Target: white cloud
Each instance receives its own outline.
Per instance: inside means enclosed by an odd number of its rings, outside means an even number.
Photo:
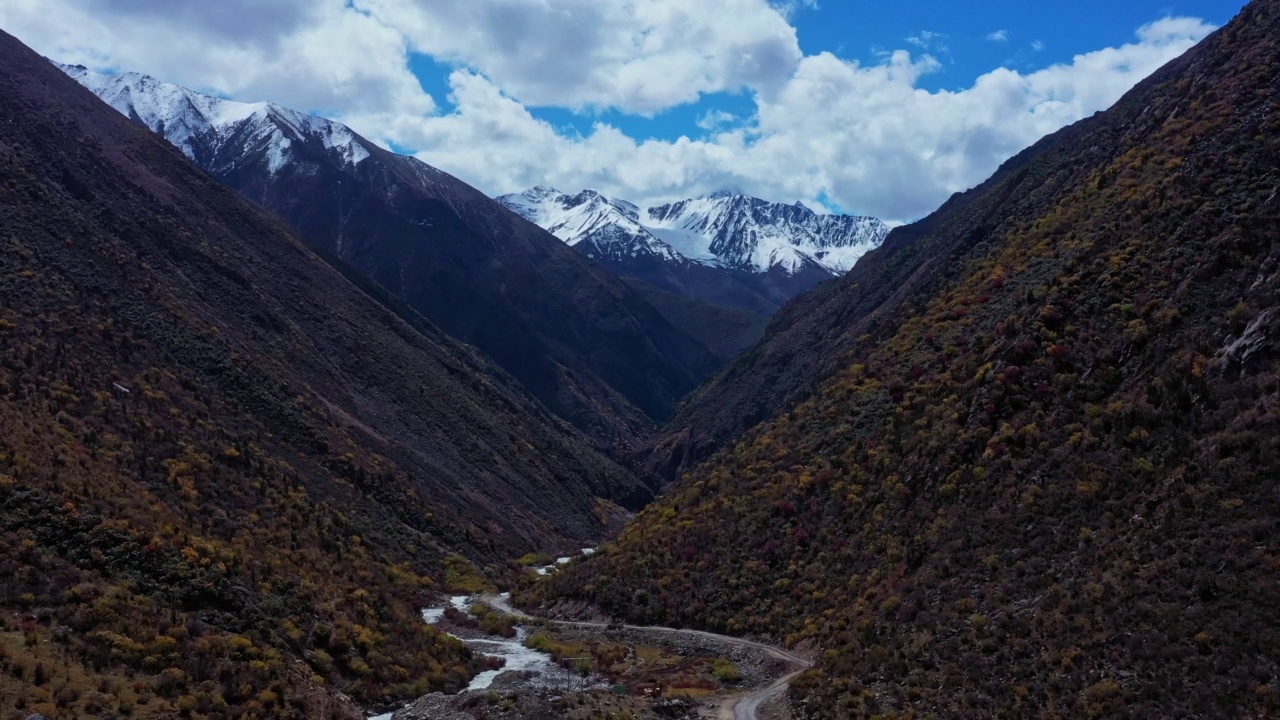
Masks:
[[[1141,43],[1163,44],[1181,37],[1205,34],[1206,25],[1201,19],[1188,17],[1166,17],[1138,28],[1137,35]]]
[[[163,79],[248,100],[270,100],[287,106],[335,112],[375,112],[426,114],[436,109],[433,101],[407,66],[407,43],[399,33],[347,7],[344,0],[276,0],[272,2],[237,0],[7,0],[0,4],[0,25],[48,56],[64,62],[79,63],[103,69],[135,70],[160,75]]]
[[[942,33],[927,30],[923,30],[918,34],[905,38],[906,42],[927,53],[926,57],[933,63],[935,55],[950,57],[950,49],[946,42],[948,36]],[[892,51],[879,50],[874,54],[881,59],[890,59],[893,55]]]
[[[927,30],[924,30],[917,34],[906,38],[907,42],[922,49],[929,49],[940,39],[946,38],[943,34]]]
[[[1041,40],[1036,40],[1031,43],[1031,49],[1036,52],[1040,52],[1044,50],[1045,45]]]
[[[493,193],[517,191],[542,182],[570,190],[592,187],[642,203],[685,197],[732,185],[773,200],[814,202],[823,195],[850,211],[867,212],[891,220],[914,219],[928,213],[952,193],[980,183],[1007,158],[1049,133],[1112,104],[1137,82],[1190,47],[1213,28],[1199,21],[1162,21],[1140,29],[1138,42],[1076,56],[1072,62],[1025,74],[1004,67],[983,75],[967,90],[930,92],[916,87],[921,76],[937,69],[937,61],[900,50],[878,65],[860,65],[826,53],[804,58],[783,90],[773,99],[757,97],[757,113],[751,122],[695,140],[637,142],[609,125],[598,124],[586,137],[563,137],[481,75],[457,72],[452,79],[457,113],[421,121],[409,145],[421,149],[420,157]]]
[[[986,40],[992,42],[998,42],[1002,43],[1008,41],[1009,37],[1008,31],[1003,29],[1002,29],[991,32],[986,36]]]
[[[619,3],[590,0],[471,0],[467,3],[390,0],[275,0],[271,3],[230,0],[222,5],[186,0],[6,0],[0,4],[0,25],[56,60],[148,72],[171,81],[248,100],[268,99],[301,109],[331,113],[378,142],[415,149],[423,159],[495,195],[546,182],[570,191],[590,186],[641,203],[686,197],[733,185],[774,200],[838,206],[895,221],[921,217],[951,194],[984,180],[1003,160],[1048,133],[1110,105],[1137,82],[1213,29],[1198,19],[1167,18],[1140,28],[1133,43],[1076,56],[1071,62],[1028,73],[998,67],[961,91],[925,91],[918,80],[941,66],[930,55],[899,50],[866,65],[824,54],[803,57],[782,11],[790,4],[763,0],[707,0],[692,14],[677,0]],[[713,104],[697,110],[699,138],[641,141],[600,122],[583,135],[561,132],[529,111],[534,104],[617,108],[643,114],[697,99],[700,94],[744,88],[755,104],[754,112],[733,117]],[[459,66],[448,77],[452,110],[443,115],[408,68],[409,52],[425,51]],[[941,33],[914,36],[937,52]]]
[[[698,119],[696,124],[701,129],[708,131],[717,130],[736,123],[738,120],[737,116],[725,111],[717,109],[712,109],[702,114]]]
[[[783,16],[789,20],[802,10],[808,10],[815,11],[821,9],[818,0],[771,0],[771,5],[780,12]]]
[[[801,58],[796,32],[779,11],[764,0],[702,0],[695,5],[683,0],[647,0],[643,2],[601,2],[597,0],[468,0],[464,2],[416,2],[412,0],[355,0],[356,8],[405,33],[415,51],[458,62],[487,75],[514,97],[529,105],[592,108],[616,107],[632,113],[653,114],[676,105],[696,101],[702,93],[751,89],[769,94],[784,84]]]
[[[649,115],[699,99],[701,94],[745,89],[766,94],[778,91],[802,57],[796,35],[783,13],[816,6],[815,0],[797,0],[774,7],[766,0],[646,0],[642,2],[602,2],[598,0],[470,0],[454,2],[395,0],[7,0],[0,4],[0,23],[47,53],[69,62],[114,66],[165,75],[169,80],[242,97],[257,93],[279,102],[315,109],[343,109],[355,102],[365,112],[377,97],[391,97],[396,112],[422,112],[431,105],[406,65],[409,50],[478,70],[528,105],[616,109]]]

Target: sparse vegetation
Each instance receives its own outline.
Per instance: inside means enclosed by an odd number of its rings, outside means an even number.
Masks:
[[[358,717],[356,702],[379,707],[435,690],[456,690],[484,666],[461,643],[422,624],[420,610],[445,590],[486,588],[485,574],[517,573],[499,559],[598,534],[607,522],[601,495],[635,480],[539,408],[504,374],[351,271],[324,263],[275,223],[186,162],[173,148],[95,100],[43,59],[0,32],[0,175],[0,597],[2,710],[59,717],[152,716],[314,718]]]
[[[1274,602],[1280,505],[1280,357],[1273,344],[1247,354],[1235,342],[1262,313],[1280,306],[1280,206],[1274,201],[1280,152],[1280,58],[1274,50],[1280,2],[1252,2],[1244,16],[1122,100],[1115,109],[1062,132],[1007,163],[989,183],[953,200],[934,217],[896,233],[844,282],[784,310],[769,339],[690,403],[701,438],[716,437],[722,415],[778,401],[780,412],[697,469],[632,524],[618,542],[548,580],[529,594],[588,600],[636,623],[681,625],[815,643],[824,650],[820,666],[793,685],[792,698],[805,717],[1262,717],[1276,714],[1280,606]]]

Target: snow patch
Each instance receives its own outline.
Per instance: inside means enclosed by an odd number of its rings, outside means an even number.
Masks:
[[[252,149],[261,149],[270,173],[275,174],[290,163],[296,143],[313,143],[340,156],[344,164],[353,167],[370,157],[365,141],[344,125],[268,103],[243,103],[203,94],[138,73],[114,75],[94,72],[82,66],[71,66],[54,63],[57,67],[119,111],[163,136],[192,159],[201,151],[215,153],[234,141]]]
[[[640,224],[640,208],[630,202],[612,199],[590,188],[572,196],[545,186],[538,186],[523,193],[498,197],[498,201],[521,216],[545,229],[571,246],[589,243],[593,248],[586,253],[592,257],[603,256],[616,259],[650,257],[670,262],[684,262],[685,257]]]
[[[524,192],[497,198],[504,205],[573,246],[590,243],[587,253],[590,257],[635,258],[650,256],[673,262],[691,262],[763,273],[778,267],[791,274],[816,266],[838,276],[850,270],[861,256],[882,243],[890,228],[877,218],[818,214],[800,203],[784,205],[747,196],[736,190],[720,191],[712,195],[648,209],[588,189],[573,196],[542,185]]]

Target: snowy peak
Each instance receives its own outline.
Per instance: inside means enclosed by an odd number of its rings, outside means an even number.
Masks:
[[[890,229],[881,221],[870,217],[818,214],[798,202],[792,205],[774,203],[745,195],[722,192],[710,196],[651,208],[647,211],[646,222],[651,227],[694,234],[707,240],[707,251],[728,265],[763,272],[778,265],[790,272],[796,272],[810,261],[838,275],[847,272],[863,254],[880,245]]]
[[[783,205],[748,196],[736,189],[725,189],[704,197],[646,209],[588,188],[572,196],[544,185],[497,200],[587,255],[600,260],[690,263],[761,274],[780,269],[789,276],[804,273],[836,275],[847,272],[862,255],[882,242],[889,229],[876,218],[820,215],[800,204]],[[374,146],[342,124],[267,103],[245,103],[214,97],[137,73],[112,75],[55,63],[57,67],[125,115],[159,133],[205,169],[217,174],[244,169],[247,163],[255,163],[273,177],[287,166],[334,160],[340,168],[353,169],[371,156]],[[414,160],[410,164],[426,183],[430,168]]]
[[[614,201],[595,190],[587,189],[575,195],[570,195],[546,186],[537,186],[522,193],[499,197],[498,201],[527,219],[546,228],[558,237],[574,245],[604,223],[619,222],[638,225],[639,210],[635,205],[622,201]]]
[[[619,213],[631,221],[639,222],[639,207],[627,201],[611,199],[592,189],[587,189],[567,201],[573,205],[587,207],[593,210],[602,211],[610,211]]]
[[[670,262],[686,261],[678,252],[655,236],[640,224],[640,208],[629,202],[611,199],[595,190],[587,189],[575,195],[570,195],[545,186],[538,186],[524,192],[496,198],[503,205],[593,258],[614,260],[639,259],[654,259]]]
[[[240,149],[255,149],[263,153],[271,173],[276,172],[293,158],[298,148],[294,145],[310,146],[336,155],[344,165],[354,166],[370,156],[366,141],[342,124],[312,116],[269,103],[246,103],[227,100],[200,93],[138,73],[115,75],[94,72],[84,67],[53,64],[120,112],[160,134],[201,165],[215,164],[211,160],[233,144]]]
[[[880,245],[890,229],[877,218],[818,214],[802,204],[786,205],[750,197],[737,190],[722,190],[708,196],[645,209],[623,200],[613,199],[591,189],[572,196],[541,185],[519,194],[498,197],[498,201],[572,245],[592,243],[583,248],[616,259],[647,254],[764,274],[776,268],[792,275],[810,268],[836,276],[848,271],[864,253]]]

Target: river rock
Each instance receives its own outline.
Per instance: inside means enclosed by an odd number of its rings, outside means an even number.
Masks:
[[[436,693],[422,697],[412,704],[394,713],[391,720],[475,720],[472,716],[462,713],[451,706],[451,698],[441,693]]]

